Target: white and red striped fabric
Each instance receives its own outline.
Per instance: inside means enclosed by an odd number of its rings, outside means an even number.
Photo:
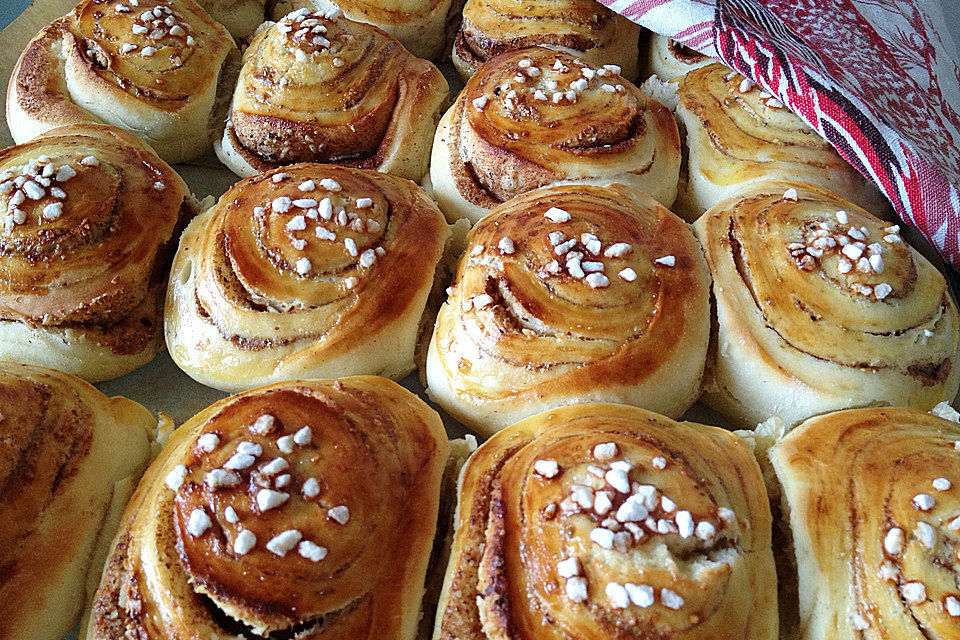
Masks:
[[[960,66],[937,2],[926,0],[600,0],[632,20],[724,62],[773,93],[835,146],[838,152],[880,187],[903,219],[918,229],[954,267],[960,268]]]

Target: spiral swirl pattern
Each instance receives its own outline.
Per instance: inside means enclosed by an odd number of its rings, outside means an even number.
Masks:
[[[956,394],[960,375],[955,366],[960,342],[957,311],[941,273],[902,240],[897,226],[891,226],[837,195],[815,186],[773,181],[756,186],[737,199],[730,199],[708,211],[695,225],[714,277],[718,327],[718,350],[709,363],[705,400],[748,429],[775,414],[791,425],[817,413],[879,402],[927,410]]]
[[[32,141],[0,152],[0,247],[0,358],[56,367],[94,381],[121,375],[152,359],[160,345],[159,309],[175,231],[192,213],[186,186],[175,172],[141,141],[117,128],[102,125],[78,125],[56,129]]]
[[[406,390],[382,378],[362,377],[339,380],[284,383],[230,397],[205,410],[179,428],[144,477],[125,514],[95,601],[88,640],[138,637],[153,640],[215,639],[227,636],[285,634],[306,640],[386,637],[410,640],[415,636],[426,567],[436,526],[440,479],[449,446],[439,416]]]
[[[442,106],[448,95],[448,85],[437,67],[408,53],[399,42],[376,28],[341,17],[337,9],[324,12],[302,9],[261,30],[247,51],[234,97],[229,123],[217,148],[220,158],[237,174],[246,177],[286,164],[311,161],[378,170],[417,181],[426,173],[430,146]]]
[[[709,326],[709,280],[702,254],[691,230],[683,221],[639,191],[615,184],[607,188],[579,185],[560,185],[532,191],[497,208],[472,229],[447,302],[442,306],[428,353],[426,374],[430,396],[461,421],[487,434],[543,409],[581,401],[614,401],[637,405],[679,417],[696,399],[706,354]]]
[[[13,72],[7,104],[9,126],[16,142],[24,142],[51,128],[81,122],[102,122],[119,126],[146,140],[168,162],[175,163],[191,159],[209,150],[211,122],[221,70],[228,55],[236,48],[226,28],[211,19],[193,0],[82,0],[68,15],[53,22],[36,36],[21,56]]]
[[[889,205],[880,192],[832,149],[829,143],[785,107],[781,101],[722,64],[716,63],[689,72],[680,81],[677,95],[679,100],[678,116],[685,128],[688,165],[676,206],[677,212],[690,221],[696,220],[703,212],[721,201],[738,193],[752,183],[764,180],[793,180],[822,186],[879,215],[889,210]]]
[[[650,43],[647,58],[647,72],[656,75],[664,82],[679,81],[686,73],[718,61],[714,58],[709,57],[663,35],[655,33],[650,36]]]
[[[504,53],[490,60],[474,75],[441,121],[433,147],[430,181],[437,202],[450,220],[466,217],[474,223],[497,205],[534,188],[562,181],[604,185],[615,181],[637,187],[668,207],[674,201],[680,164],[678,126],[669,111],[624,79],[616,66],[593,67],[567,53],[538,47]]]
[[[336,0],[274,0],[270,13],[274,20],[279,20],[293,10],[304,8],[327,11],[337,7],[348,18],[355,21],[370,24],[382,30],[400,42],[406,50],[419,58],[438,61],[450,51],[450,36],[447,32],[452,30],[452,25],[459,22],[463,2],[450,0]]]
[[[208,385],[233,391],[284,379],[378,373],[399,379],[414,369],[413,356],[419,325],[449,231],[435,205],[416,184],[381,173],[325,165],[299,164],[239,182],[213,207],[200,215],[185,232],[172,269],[166,309],[167,346],[175,362],[191,376]]]
[[[892,639],[954,637],[960,627],[960,590],[958,586],[958,551],[960,459],[956,445],[960,438],[958,424],[904,408],[843,410],[808,420],[772,448],[770,457],[783,488],[796,550],[800,598],[800,639],[835,638],[839,640],[880,636]]]
[[[543,46],[566,52],[593,66],[613,64],[622,68],[624,77],[632,82],[637,80],[640,26],[593,0],[467,0],[464,6],[462,22],[454,40],[452,55],[453,64],[465,81],[480,68],[483,63],[501,53],[533,46]]]
[[[119,515],[150,458],[149,436],[158,423],[144,407],[123,398],[109,398],[78,378],[47,368],[0,362],[0,483],[5,488],[0,497],[0,617],[3,621],[0,637],[6,640],[31,640],[64,637],[76,623],[94,585],[85,584],[87,575],[98,575],[111,540],[117,530]]]
[[[620,405],[580,404],[538,414],[491,437],[468,461],[461,474],[455,534],[434,636],[435,640],[510,638],[517,640],[558,640],[572,638],[776,638],[777,628],[775,580],[770,543],[770,513],[760,471],[748,448],[728,431],[691,423],[679,423],[643,410]]]

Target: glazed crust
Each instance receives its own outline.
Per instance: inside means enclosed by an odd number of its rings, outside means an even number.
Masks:
[[[449,232],[438,208],[419,187],[405,180],[377,172],[303,163],[239,182],[215,206],[198,216],[184,234],[170,275],[165,324],[168,350],[175,362],[191,376],[208,385],[227,390],[238,390],[290,378],[377,374],[399,379],[413,370],[418,329]]]
[[[960,378],[956,363],[960,341],[957,311],[942,274],[901,239],[896,229],[833,193],[807,184],[775,182],[757,184],[740,197],[728,199],[707,212],[695,225],[713,275],[718,330],[708,361],[704,400],[727,415],[737,425],[747,429],[775,415],[791,426],[815,414],[844,408],[886,403],[926,410],[956,395]]]
[[[604,401],[637,405],[678,417],[697,399],[707,349],[709,328],[709,278],[701,250],[690,228],[682,220],[639,191],[617,184],[606,188],[583,185],[561,185],[534,190],[495,209],[472,229],[446,304],[441,308],[428,353],[426,375],[429,395],[462,422],[487,435],[542,410],[575,402]],[[548,216],[552,208],[568,213],[572,219],[555,223]]]
[[[375,26],[400,41],[404,48],[417,57],[429,60],[441,60],[449,51],[449,41],[455,24],[459,23],[463,0],[342,0],[333,3],[329,0],[276,0],[271,13],[272,19],[278,21],[289,12],[302,8],[314,9],[325,12],[337,7],[349,19]]]
[[[529,190],[563,181],[603,185],[617,181],[643,190],[668,207],[675,198],[680,165],[679,136],[674,118],[663,105],[649,98],[611,68],[594,68],[567,53],[537,47],[508,52],[489,60],[469,82],[442,119],[434,141],[430,172],[430,188],[449,221],[467,217],[473,224],[495,206]]]
[[[356,377],[333,381],[296,381],[265,387],[225,399],[197,415],[177,430],[146,474],[125,513],[93,607],[87,640],[111,640],[133,637],[149,640],[213,639],[240,634],[293,634],[304,640],[396,638],[406,640],[415,638],[426,569],[437,521],[440,482],[449,447],[439,416],[408,391],[383,378]]]
[[[956,423],[905,408],[873,408],[841,411],[816,417],[804,422],[771,449],[770,458],[783,489],[785,510],[792,530],[799,578],[800,616],[796,637],[804,640],[874,638],[901,640],[923,637],[955,638],[960,604],[960,592],[957,587],[957,481],[960,476],[960,456],[955,445],[960,439],[960,428]],[[933,505],[924,504],[922,496],[932,499]]]
[[[538,414],[495,435],[476,451],[461,472],[454,539],[433,640],[566,640],[572,638],[774,639],[777,631],[776,581],[770,547],[770,513],[760,471],[747,446],[727,431],[692,423],[679,423],[640,409],[610,404],[579,404]],[[646,506],[628,516],[624,503],[640,493],[647,495]],[[628,583],[636,600],[617,601]],[[683,522],[686,516],[699,523],[692,534]],[[618,482],[613,466],[628,469]],[[600,454],[597,444],[610,449],[608,457]],[[599,528],[611,534],[612,541],[598,534]]]
[[[216,150],[222,160],[237,174],[246,177],[287,164],[310,161],[373,169],[417,181],[421,180],[427,169],[430,143],[449,91],[445,78],[433,64],[410,55],[399,42],[377,28],[332,15],[303,10],[262,28],[246,52],[231,109],[230,119]]]
[[[120,513],[150,457],[149,437],[157,422],[142,406],[123,398],[109,398],[78,378],[50,369],[0,361],[0,483],[4,488],[0,503],[0,619],[0,637],[4,640],[59,640],[75,625],[96,584],[109,542],[116,533]]]
[[[7,93],[7,119],[14,139],[20,144],[54,127],[84,122],[113,124],[144,138],[168,163],[187,161],[209,149],[213,110],[221,69],[228,54],[236,48],[229,33],[192,0],[179,0],[174,13],[160,0],[140,0],[136,7],[107,0],[83,0],[67,15],[48,25],[30,42],[15,66]],[[172,26],[163,22],[168,18],[175,22]]]
[[[640,26],[593,0],[468,0],[464,6],[462,22],[454,40],[452,55],[453,64],[465,81],[480,68],[484,62],[501,53],[533,46],[541,46],[566,52],[596,67],[606,64],[614,64],[622,68],[623,77],[631,81],[637,81]]]
[[[677,115],[686,132],[687,179],[681,186],[675,209],[685,220],[694,221],[707,209],[762,180],[790,180],[815,184],[836,192],[845,198],[881,217],[888,217],[889,204],[878,190],[841,157],[819,134],[754,83],[718,62],[688,72],[679,82]]]
[[[161,306],[164,284],[176,234],[193,213],[186,186],[179,176],[139,139],[119,129],[104,125],[82,124],[55,129],[30,142],[0,151],[0,190],[3,194],[4,226],[0,231],[6,250],[0,258],[0,357],[52,366],[96,382],[126,373],[150,360],[160,347]]]

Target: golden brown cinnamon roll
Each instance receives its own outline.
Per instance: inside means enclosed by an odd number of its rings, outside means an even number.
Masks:
[[[566,52],[593,66],[612,64],[621,67],[623,77],[631,81],[637,81],[640,26],[593,0],[467,0],[463,10],[463,20],[453,42],[452,62],[465,81],[488,60],[501,53],[532,46],[543,46]]]
[[[207,385],[226,390],[238,390],[281,380],[379,373],[397,379],[412,371],[419,326],[449,231],[438,208],[420,188],[408,181],[375,172],[324,165],[302,164],[241,181],[186,229],[172,267],[165,318],[167,345],[173,360],[192,377]]]
[[[106,125],[82,124],[55,129],[31,141],[0,152],[0,310],[0,358],[53,367],[95,382],[120,376],[150,361],[161,347],[161,307],[164,287],[177,233],[193,211],[186,185],[175,172],[138,138]]]
[[[216,150],[221,160],[237,174],[246,177],[280,166],[300,162],[324,162],[382,171],[419,182],[427,170],[430,146],[442,106],[448,95],[448,83],[433,64],[413,57],[395,40],[378,29],[340,16],[337,9],[324,13],[302,9],[261,30],[246,51],[227,126]]]
[[[289,12],[302,8],[326,12],[338,9],[349,19],[373,25],[400,41],[407,50],[417,57],[430,60],[439,60],[449,49],[448,27],[462,8],[463,0],[364,0],[277,0],[269,13],[274,20],[279,20]]]
[[[698,397],[709,335],[709,277],[700,248],[689,226],[642,192],[617,184],[606,188],[583,185],[560,185],[532,191],[498,207],[472,229],[448,301],[441,307],[427,357],[426,376],[430,398],[467,425],[487,435],[545,409],[578,402],[621,402],[651,409],[676,417],[683,413]]]
[[[0,496],[0,640],[59,640],[74,626],[96,585],[105,556],[118,526],[121,512],[150,458],[150,435],[158,423],[144,407],[124,398],[108,398],[81,379],[50,369],[0,361],[0,485],[4,489]]]
[[[9,84],[7,98],[7,121],[15,142],[22,143],[53,127],[88,122],[113,124],[131,132],[148,142],[166,162],[175,163],[191,159],[209,150],[218,82],[224,62],[235,46],[229,33],[192,0],[82,0],[70,13],[47,26],[32,40],[18,61]]]
[[[663,81],[678,80],[684,75],[694,70],[717,62],[715,58],[709,57],[663,35],[655,33],[651,35],[647,61],[647,73],[656,75]]]
[[[957,310],[941,273],[902,240],[898,230],[837,195],[816,186],[772,181],[753,186],[742,196],[724,201],[707,212],[695,225],[713,275],[717,323],[716,345],[708,359],[705,401],[747,429],[774,415],[791,425],[818,413],[871,404],[892,404],[926,410],[956,395],[960,376],[956,361],[960,347]]]
[[[960,630],[960,590],[958,586],[960,507],[957,491],[960,480],[960,426],[918,411],[900,408],[870,408],[835,412],[808,420],[771,449],[770,457],[782,487],[794,543],[799,581],[800,620],[796,632],[802,640],[953,638]]]
[[[604,185],[615,181],[642,189],[668,207],[675,198],[680,165],[679,138],[675,121],[668,110],[621,77],[615,67],[594,68],[566,53],[537,47],[504,53],[490,60],[473,76],[440,123],[434,143],[430,171],[430,188],[449,221],[464,217],[475,223],[498,204],[532,189],[562,181]]]
[[[87,640],[168,640],[249,637],[295,637],[299,639],[381,639],[414,640],[427,566],[437,522],[440,480],[449,447],[439,415],[402,387],[382,378],[358,377],[332,381],[298,381],[265,387],[225,399],[198,414],[177,431],[144,476],[125,513],[94,602]]]
[[[685,168],[675,209],[682,217],[694,221],[706,210],[723,200],[738,194],[751,184],[762,180],[793,180],[822,186],[879,215],[889,209],[889,204],[875,187],[834,151],[828,142],[785,107],[779,99],[764,91],[750,80],[717,63],[691,71],[680,80],[677,96],[679,101],[677,115],[685,132]]]
[[[761,473],[747,446],[730,433],[718,428],[671,420],[641,409],[611,404],[580,404],[537,414],[493,436],[469,459],[461,474],[454,540],[433,640],[604,638],[656,638],[774,640],[777,630],[776,580],[770,547],[771,517]]]

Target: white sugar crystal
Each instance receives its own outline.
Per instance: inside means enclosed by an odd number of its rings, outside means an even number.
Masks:
[[[169,471],[165,477],[165,483],[167,487],[174,491],[179,490],[186,478],[188,471],[184,465],[178,464]]]
[[[199,537],[204,533],[212,526],[212,522],[208,514],[202,508],[195,508],[191,513],[188,519],[187,526],[187,530],[190,535],[194,537]]]
[[[693,519],[689,511],[683,510],[677,512],[675,518],[679,534],[683,538],[690,538],[694,533],[695,528]]]
[[[605,588],[605,593],[612,607],[617,608],[626,608],[630,605],[630,600],[627,592],[623,585],[613,582],[609,582]]]
[[[304,558],[314,562],[317,562],[324,559],[328,553],[326,548],[309,541],[301,541],[297,548],[299,554]]]
[[[535,461],[533,465],[534,471],[538,474],[546,478],[552,478],[558,475],[560,470],[557,461],[550,459],[541,459]]]
[[[618,452],[618,448],[615,442],[607,442],[595,445],[592,452],[593,457],[602,462],[608,461],[614,458]]]
[[[208,453],[214,451],[219,446],[220,438],[216,433],[205,433],[197,438],[196,445],[200,450]]]
[[[670,589],[665,588],[661,590],[661,604],[670,609],[677,610],[684,606],[684,599],[678,594]]]
[[[552,222],[559,223],[568,222],[571,218],[570,214],[564,210],[556,207],[550,207],[543,215]]]
[[[285,503],[289,498],[289,494],[268,489],[260,489],[256,495],[256,502],[260,511],[263,512],[276,508]]]
[[[251,551],[255,547],[257,539],[255,534],[251,531],[247,529],[242,529],[235,538],[233,547],[234,551],[237,555],[245,555]]]
[[[579,560],[575,557],[570,557],[557,563],[557,571],[559,576],[565,578],[570,578],[579,575],[581,570]]]
[[[349,520],[350,516],[348,506],[343,505],[342,505],[329,509],[327,514],[329,518],[340,524],[346,524]]]
[[[302,488],[303,495],[307,498],[314,498],[319,495],[320,491],[319,483],[316,479],[311,477],[304,482]]]
[[[299,543],[303,536],[297,529],[291,529],[283,532],[273,538],[266,544],[266,548],[277,556],[283,557]]]

